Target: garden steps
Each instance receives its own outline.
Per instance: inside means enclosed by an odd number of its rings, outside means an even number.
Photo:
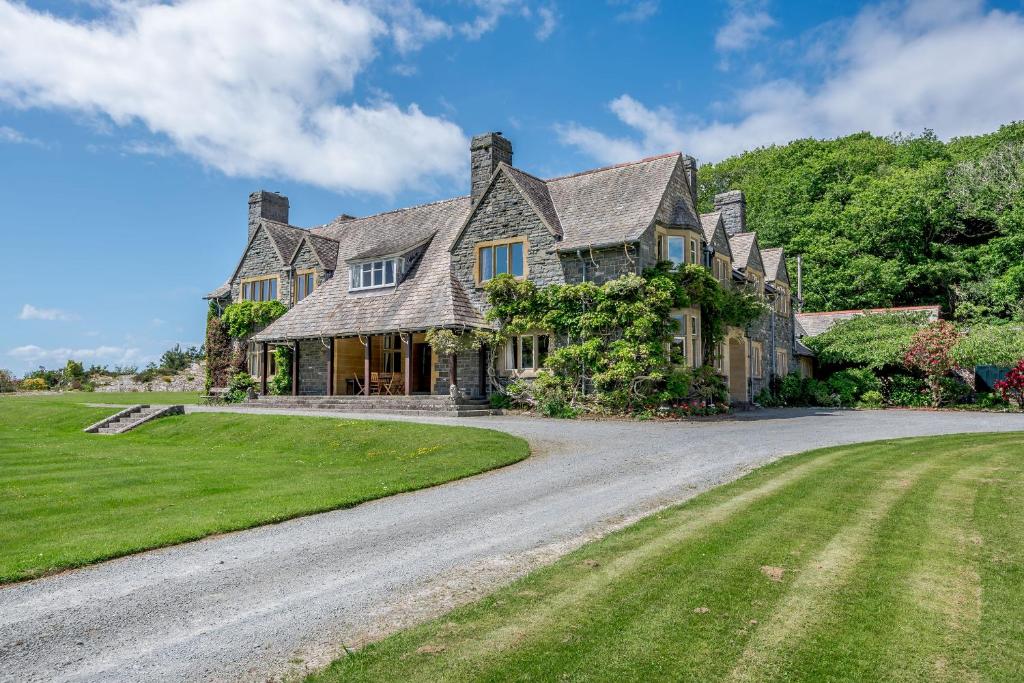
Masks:
[[[152,406],[145,404],[137,404],[126,408],[84,429],[85,433],[91,433],[112,435],[124,433],[152,420],[165,416],[184,413],[184,405],[158,406]]]
[[[244,405],[261,408],[272,408],[318,410],[337,412],[375,412],[416,415],[430,414],[460,417],[487,416],[501,414],[500,410],[492,409],[487,399],[453,399],[443,396],[425,395],[418,396],[259,396]]]

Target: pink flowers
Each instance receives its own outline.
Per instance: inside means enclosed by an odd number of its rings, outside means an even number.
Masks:
[[[942,397],[941,378],[956,366],[951,356],[951,351],[960,338],[960,334],[952,323],[940,320],[917,332],[912,339],[911,345],[904,357],[904,363],[909,368],[919,370],[925,374],[931,391],[932,406],[939,407]]]

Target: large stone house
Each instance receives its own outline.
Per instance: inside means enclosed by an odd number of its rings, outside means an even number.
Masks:
[[[733,402],[748,403],[774,374],[781,376],[799,367],[795,349],[792,290],[782,249],[760,249],[755,233],[747,231],[745,197],[738,190],[716,196],[714,213],[697,215],[697,161],[678,152],[546,180],[512,166],[512,144],[498,132],[472,138],[470,195],[359,218],[344,214],[324,225],[304,229],[288,224],[289,199],[276,193],[258,191],[249,197],[248,242],[229,281],[206,297],[224,305],[234,301],[278,299],[290,308],[286,314],[253,336],[249,344],[249,371],[263,382],[274,373],[272,347],[283,344],[293,345],[293,393],[300,395],[339,395],[387,391],[403,394],[448,394],[453,383],[464,397],[482,397],[490,392],[489,377],[533,376],[556,341],[542,330],[511,340],[506,348],[460,353],[454,358],[434,358],[424,333],[436,327],[464,331],[489,325],[484,316],[487,305],[483,284],[503,272],[543,285],[589,281],[600,283],[628,273],[640,273],[660,260],[704,265],[726,286],[752,286],[770,305],[762,319],[745,329],[732,329],[716,354],[715,365],[728,381]],[[699,308],[673,312],[680,325],[677,340],[690,365],[702,363]]]

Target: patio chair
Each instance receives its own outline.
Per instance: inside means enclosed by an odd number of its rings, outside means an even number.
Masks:
[[[381,394],[381,384],[380,373],[376,372],[371,372],[370,379],[370,394]]]
[[[355,395],[360,395],[364,393],[364,385],[360,378],[359,373],[353,373],[353,381],[355,389]]]

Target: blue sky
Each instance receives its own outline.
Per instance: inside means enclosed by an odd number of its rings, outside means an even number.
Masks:
[[[697,3],[648,0],[391,0],[247,0],[20,2],[0,0],[0,232],[4,265],[0,272],[0,365],[20,373],[39,365],[60,366],[69,355],[87,363],[144,365],[174,343],[200,344],[206,311],[201,296],[227,278],[245,246],[247,193],[260,188],[281,191],[291,199],[291,223],[318,225],[345,211],[356,216],[468,192],[468,137],[498,129],[513,141],[516,166],[546,177],[676,149],[710,162],[753,147],[809,136],[832,137],[866,129],[879,134],[932,128],[943,138],[992,130],[1024,113],[1024,5],[1021,1],[893,0],[878,3],[747,0]]]

